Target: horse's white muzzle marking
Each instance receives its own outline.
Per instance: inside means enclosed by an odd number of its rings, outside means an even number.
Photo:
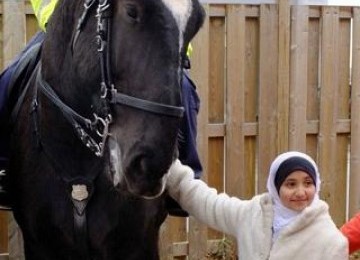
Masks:
[[[114,138],[110,137],[108,140],[110,156],[110,170],[112,174],[114,187],[118,185],[121,181],[123,178],[124,174],[122,171],[123,168],[121,158],[121,150],[118,144]]]

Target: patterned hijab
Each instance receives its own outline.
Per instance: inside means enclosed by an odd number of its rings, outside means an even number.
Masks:
[[[284,206],[281,201],[277,190],[275,186],[275,178],[280,165],[285,161],[293,157],[300,157],[308,161],[314,168],[316,172],[316,181],[315,179],[316,192],[313,200],[310,207],[316,204],[319,200],[319,194],[321,182],[317,165],[311,157],[303,153],[295,151],[289,151],[291,152],[286,152],[277,156],[271,165],[269,174],[267,182],[267,188],[270,195],[272,199],[274,206],[273,232],[273,241],[276,240],[281,230],[294,220],[294,218],[300,214],[299,212],[290,209]]]

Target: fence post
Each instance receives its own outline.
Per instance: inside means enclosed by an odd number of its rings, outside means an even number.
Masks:
[[[15,0],[11,1],[7,0],[3,1],[3,55],[4,59],[3,62],[3,66],[8,65],[11,61],[24,47],[25,41],[26,43],[25,36],[26,21],[25,18],[25,0]]]
[[[278,39],[278,24],[279,20],[278,15],[278,6],[274,5],[260,5],[259,30],[259,53],[258,92],[258,149],[259,151],[257,165],[258,163],[258,173],[257,192],[260,193],[266,191],[266,183],[268,176],[268,170],[271,162],[278,152],[277,142],[278,136],[278,97],[276,92],[278,91],[278,60],[279,56],[278,51],[279,46]]]
[[[340,66],[339,53],[340,47],[339,35],[340,31],[339,24],[339,14],[340,12],[338,7],[322,7],[322,20],[321,24],[322,28],[321,51],[320,86],[320,117],[318,139],[318,160],[319,169],[321,173],[322,183],[321,197],[330,205],[330,213],[336,224],[344,222],[342,210],[345,210],[345,194],[335,187],[345,187],[345,174],[339,171],[338,164],[340,160],[341,151],[339,148],[339,143],[337,129],[337,125],[339,102],[338,94],[336,95],[333,93],[339,93],[338,88],[340,76]]]
[[[192,56],[192,71],[191,69],[192,76],[198,87],[197,89],[201,100],[201,107],[199,112],[197,145],[204,172],[202,179],[207,181],[208,167],[207,169],[208,161],[208,100],[209,78],[209,5],[205,3],[204,7],[207,15],[204,24],[202,28],[193,40],[194,52]],[[204,254],[207,250],[207,230],[206,226],[197,221],[193,217],[189,217],[189,259],[204,259]]]
[[[19,52],[23,49],[26,42],[26,31],[25,0],[2,0],[3,8],[3,62],[2,66],[6,67]],[[19,243],[22,244],[22,238],[14,219],[11,213],[3,213],[7,215],[6,217],[6,221],[5,225],[7,226],[8,234],[6,234],[7,239],[10,238],[6,245],[8,252],[13,251],[14,254],[20,257],[15,259],[21,259],[20,255],[22,255],[22,246],[17,246]]]
[[[303,54],[308,52],[309,32],[309,6],[293,6],[292,11],[291,47],[291,59],[290,64],[291,70],[290,75],[289,122],[289,148],[292,150],[298,150],[306,152],[307,145],[306,141],[307,135],[307,105],[308,88],[306,87],[308,84],[308,56]]]
[[[288,150],[289,142],[289,97],[290,75],[290,4],[288,0],[279,0],[278,4],[279,6],[279,16],[278,47],[279,52],[278,55],[278,117],[277,148],[278,152],[282,152]]]
[[[359,73],[360,67],[360,7],[355,7],[353,13],[354,13],[353,22],[353,44],[352,51],[353,55],[352,64],[352,84],[351,107],[351,135],[350,164],[350,168],[349,209],[349,215],[350,217],[359,211],[360,207],[360,188],[359,190],[360,177],[360,121],[356,111],[360,111],[360,77]]]

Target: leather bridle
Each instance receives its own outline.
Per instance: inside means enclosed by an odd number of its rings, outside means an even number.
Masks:
[[[96,12],[97,22],[97,36],[98,51],[100,60],[101,78],[100,89],[101,87],[101,104],[103,104],[101,111],[108,111],[103,115],[94,114],[94,120],[83,117],[64,103],[58,96],[49,84],[41,77],[41,68],[38,72],[38,81],[40,84],[41,90],[49,99],[54,104],[60,109],[63,114],[72,125],[78,137],[96,156],[100,157],[103,155],[107,137],[110,135],[109,131],[109,127],[112,122],[112,118],[110,105],[123,105],[142,110],[147,112],[165,116],[180,118],[184,115],[184,106],[174,106],[147,100],[120,93],[116,89],[112,79],[110,55],[111,25],[111,0],[85,0],[84,6],[84,10],[81,16],[78,20],[76,31],[72,40],[72,51],[74,51],[78,38],[86,22],[90,11],[96,2],[98,4]],[[89,130],[97,135],[97,141],[86,131]]]

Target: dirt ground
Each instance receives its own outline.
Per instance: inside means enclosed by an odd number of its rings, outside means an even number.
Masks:
[[[349,260],[353,260],[360,259],[360,251],[358,252],[357,252],[351,255],[349,259]]]

